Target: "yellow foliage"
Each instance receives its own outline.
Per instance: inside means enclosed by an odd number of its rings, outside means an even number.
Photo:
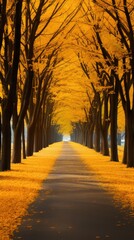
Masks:
[[[54,70],[54,77],[50,90],[51,95],[54,102],[53,121],[53,123],[58,125],[59,127],[59,132],[63,134],[69,134],[72,132],[73,128],[72,123],[79,122],[79,121],[83,122],[87,121],[85,113],[85,109],[88,113],[88,111],[90,107],[90,103],[88,97],[88,93],[91,97],[93,95],[91,92],[90,85],[84,73],[83,75],[83,70],[81,69],[80,64],[77,57],[75,53],[71,48],[67,52],[63,51],[64,52],[60,53],[60,57],[64,59],[59,63]]]

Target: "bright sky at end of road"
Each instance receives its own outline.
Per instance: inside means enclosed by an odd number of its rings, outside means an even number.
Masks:
[[[70,135],[64,135],[63,137],[63,141],[68,141],[66,142],[70,141]]]

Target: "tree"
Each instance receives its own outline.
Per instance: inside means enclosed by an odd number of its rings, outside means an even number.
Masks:
[[[118,42],[122,47],[122,55],[119,62],[120,62],[120,67],[122,75],[120,78],[116,78],[116,81],[118,85],[124,111],[125,115],[126,127],[126,146],[125,150],[126,150],[125,156],[127,156],[127,166],[129,167],[133,167],[134,165],[134,152],[133,148],[134,138],[133,126],[134,110],[134,96],[131,92],[133,88],[134,84],[134,67],[133,69],[134,63],[134,42],[133,23],[132,25],[133,19],[133,6],[131,5],[131,1],[129,1],[123,0],[122,2],[118,2],[118,1],[113,0],[107,3],[104,1],[94,1],[99,7],[104,9],[107,15],[109,15],[111,19],[115,22],[116,26],[116,30],[118,33]]]
[[[82,46],[84,54],[84,62],[87,57],[86,56],[90,57],[90,62],[86,63],[86,65],[90,65],[89,69],[89,73],[91,76],[91,72],[96,72],[96,76],[90,77],[92,83],[93,80],[94,86],[97,90],[97,92],[107,92],[101,99],[105,98],[104,102],[106,105],[108,93],[109,95],[108,99],[110,99],[110,112],[111,110],[110,118],[108,117],[108,121],[103,121],[104,127],[105,125],[105,129],[103,132],[102,123],[101,126],[102,140],[105,141],[105,146],[106,146],[104,154],[108,154],[107,133],[108,135],[109,119],[110,119],[111,139],[111,160],[118,161],[117,146],[117,118],[118,96],[118,84],[115,84],[116,80],[119,77],[116,73],[116,69],[118,65],[118,59],[114,56],[113,52],[111,53],[106,47],[102,38],[102,37],[107,29],[105,26],[105,19],[103,15],[103,12],[98,14],[96,10],[93,6],[89,4],[89,5],[85,2],[82,8],[85,18],[87,25],[85,30],[81,30],[82,37],[79,37],[81,46]],[[105,110],[105,114],[108,115],[108,106],[105,105]],[[103,105],[98,103],[100,107],[98,118],[99,118],[100,112]],[[87,26],[90,32],[89,34],[86,34]],[[102,133],[107,132],[106,136]],[[101,86],[102,91],[99,90]],[[99,21],[101,17],[101,22]],[[88,49],[90,45],[90,50]],[[99,125],[97,123],[97,128]],[[85,39],[83,42],[83,38]],[[99,121],[98,123],[100,123],[100,119]],[[97,84],[97,88],[96,87],[95,87]],[[99,130],[98,133],[99,136]],[[99,84],[99,89],[98,87]],[[113,114],[114,111],[114,116]]]
[[[48,67],[49,58],[56,47],[56,50],[60,45],[63,40],[63,36],[60,41],[58,46],[56,46],[59,35],[61,34],[68,25],[78,11],[77,9],[72,11],[66,16],[62,13],[62,9],[67,0],[64,0],[60,3],[56,1],[50,3],[49,1],[40,0],[38,5],[34,0],[33,2],[27,1],[26,4],[25,24],[24,36],[25,40],[23,43],[25,55],[22,53],[23,58],[27,61],[27,65],[23,64],[25,68],[26,74],[26,81],[25,79],[23,90],[21,102],[21,108],[19,114],[17,118],[16,125],[14,129],[14,147],[13,162],[21,162],[21,137],[20,139],[24,119],[29,108],[31,119],[29,122],[28,132],[31,132],[31,129],[35,128],[36,116],[39,111],[37,105],[34,110],[32,108],[32,113],[30,106],[34,106],[32,97],[34,96],[34,81],[36,79],[41,79],[37,85],[40,90],[38,90],[38,96],[42,86],[42,80],[45,85],[51,77],[52,72],[50,69],[50,76],[46,71]],[[32,135],[28,133],[28,138],[29,138],[27,146],[27,154],[30,155],[32,154],[33,144],[33,140],[31,142],[30,139],[33,139]],[[35,71],[34,66],[35,63],[38,63],[40,69],[40,62],[44,63],[41,75],[44,75],[39,78]],[[56,26],[54,20],[56,17],[59,18],[59,22]],[[54,31],[51,33],[50,27],[54,27]],[[43,45],[38,44],[43,41]],[[63,19],[60,19],[61,15]],[[34,131],[32,131],[32,132],[34,136]],[[46,36],[44,33],[47,32]],[[46,60],[48,56],[48,61]],[[45,82],[46,77],[46,83]]]
[[[21,0],[16,2],[15,6],[14,21],[15,22],[14,27],[14,39],[13,56],[11,66],[8,71],[8,72],[2,82],[3,88],[5,92],[5,96],[2,102],[2,132],[3,136],[2,147],[2,170],[10,170],[10,166],[11,148],[11,135],[10,122],[13,112],[13,110],[14,104],[16,100],[16,93],[17,79],[18,67],[20,56],[20,48],[21,28],[21,20],[22,6],[22,2]]]

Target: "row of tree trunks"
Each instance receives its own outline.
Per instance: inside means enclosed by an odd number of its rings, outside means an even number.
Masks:
[[[123,74],[121,78],[119,80],[119,75],[118,77],[116,72],[115,75],[116,79],[115,80],[117,85],[119,85],[119,92],[125,116],[125,143],[124,150],[123,163],[127,164],[127,167],[134,167],[134,94],[130,92],[132,88],[132,92],[134,88],[134,37],[133,24],[133,20],[128,1],[122,1],[122,15],[120,15],[120,9],[118,5],[117,1],[113,0],[111,2],[111,7],[112,11],[107,11],[107,7],[109,6],[109,3],[106,3],[105,8],[103,2],[104,1],[96,1],[98,0],[94,1],[103,11],[107,12],[108,16],[112,19],[115,24],[116,25],[118,34],[122,48],[126,53],[122,55],[122,59],[118,58],[117,62],[121,63],[122,65],[123,70]],[[115,66],[119,69],[119,67],[118,63],[116,65],[110,60],[113,60],[110,55],[110,52],[108,55],[108,51],[104,46],[103,42],[101,42],[101,48],[103,55],[107,62],[108,66],[112,67],[114,70]],[[113,156],[117,161],[118,159],[119,158],[116,159],[117,155],[117,151],[115,141],[112,145],[115,152]],[[116,122],[113,124],[115,125],[113,131],[116,127]],[[99,33],[95,34],[99,35]],[[129,64],[129,68],[128,70],[128,66]],[[116,111],[114,114],[116,115]]]
[[[111,161],[118,161],[117,137],[117,120],[118,100],[118,88],[115,88],[115,90],[114,94],[107,95],[109,94],[104,93],[104,97],[101,104],[101,101],[99,96],[97,96],[96,100],[96,105],[94,102],[93,106],[92,117],[91,114],[91,110],[90,113],[90,122],[87,124],[83,125],[83,128],[80,128],[79,124],[77,124],[73,134],[72,136],[72,140],[80,143],[89,147],[90,148],[94,148],[97,152],[101,152],[104,156],[109,156],[109,144],[108,140],[109,134],[109,125],[110,127],[110,151],[111,155],[110,157]],[[83,136],[86,136],[86,140],[83,143]],[[103,115],[102,112],[102,106],[103,108]],[[110,110],[109,112],[109,108],[110,106]],[[94,107],[97,106],[96,108]],[[110,116],[109,114],[110,111]],[[85,134],[86,131],[86,135]]]

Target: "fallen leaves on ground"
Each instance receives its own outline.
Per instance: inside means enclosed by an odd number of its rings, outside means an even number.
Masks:
[[[82,145],[71,142],[71,146],[79,155],[82,160],[86,165],[88,168],[94,172],[96,177],[99,181],[99,183],[111,193],[113,194],[113,197],[117,205],[121,203],[122,209],[123,210],[127,209],[126,208],[130,209],[130,213],[133,217],[134,215],[134,169],[132,168],[127,168],[126,165],[122,164],[120,160],[120,162],[116,162],[110,161],[110,157],[103,156],[102,154],[98,153],[94,150],[83,146]],[[119,156],[122,157],[123,153],[122,147],[120,147]]]
[[[27,213],[27,209],[31,202],[32,203],[37,196],[38,192],[41,188],[43,180],[46,179],[48,174],[51,170],[58,156],[60,156],[63,144],[62,142],[53,144],[49,147],[40,151],[40,152],[35,154],[31,157],[29,157],[20,164],[12,164],[12,171],[4,172],[0,172],[0,236],[2,236],[0,240],[10,240],[13,232],[21,222],[22,217]],[[121,203],[123,208],[123,209],[130,208],[131,210],[131,215],[134,215],[134,169],[129,169],[124,165],[120,162],[111,162],[109,157],[105,157],[98,153],[93,150],[76,143],[70,142],[69,144],[72,149],[76,152],[76,156],[80,157],[90,170],[94,172],[96,177],[101,185],[114,195],[113,196],[115,203]],[[121,157],[123,152],[120,148],[120,155]]]
[[[21,222],[22,217],[27,213],[27,208],[34,200],[37,196],[39,190],[41,189],[42,183],[47,177],[53,166],[57,158],[60,154],[62,146],[62,142],[57,144],[53,144],[37,153],[35,153],[32,157],[28,157],[26,160],[22,160],[22,164],[12,164],[12,171],[0,172],[0,240],[10,240],[13,232]]]

